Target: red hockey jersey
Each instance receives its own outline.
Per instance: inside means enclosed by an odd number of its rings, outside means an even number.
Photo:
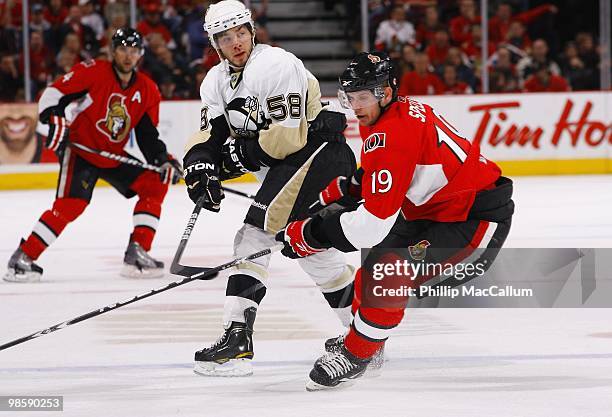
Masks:
[[[124,147],[130,136],[130,133],[146,114],[153,125],[157,127],[159,116],[159,105],[161,98],[157,85],[143,73],[135,72],[127,88],[122,88],[110,62],[99,60],[90,60],[75,65],[70,72],[60,77],[47,88],[41,97],[39,104],[39,113],[56,106],[66,106],[67,102],[72,102],[65,110],[66,117],[70,123],[70,142],[79,143],[92,148],[118,154],[125,154]],[[78,154],[96,166],[106,168],[118,166],[119,162],[111,160],[83,151],[74,149]],[[151,140],[157,140],[157,136]]]
[[[411,99],[400,97],[398,102],[392,104],[373,126],[359,126],[363,141],[361,160],[363,170],[362,195],[365,203],[355,211],[343,213],[340,217],[340,224],[345,237],[356,248],[373,246],[379,243],[390,231],[399,213],[407,220],[426,219],[441,222],[452,222],[465,221],[472,206],[477,192],[492,187],[501,174],[499,166],[480,155],[479,144],[473,144],[464,137],[431,107]]]

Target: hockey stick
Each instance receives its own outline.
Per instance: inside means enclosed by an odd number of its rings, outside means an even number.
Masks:
[[[164,172],[160,167],[140,161],[138,159],[116,154],[101,150],[97,150],[78,143],[71,142],[70,145],[83,151],[99,155],[105,158],[117,161],[123,163],[139,167],[159,173]],[[224,187],[221,188],[226,192],[254,200],[255,196],[244,192]]]
[[[120,302],[114,303],[64,322],[60,323],[24,337],[11,341],[0,346],[0,351],[53,332],[86,320],[149,297],[198,279],[208,280],[214,278],[219,272],[236,266],[249,260],[255,259],[272,253],[282,249],[283,245],[279,244],[244,257],[238,258],[226,263],[206,270],[185,278],[181,280],[172,282],[163,287],[151,290],[148,292]]]
[[[101,150],[94,149],[78,143],[70,142],[70,146],[77,148],[86,152],[96,154],[105,158],[117,161],[122,163],[131,165],[139,167],[144,169],[153,171],[158,173],[162,173],[163,171],[160,167],[150,164],[141,161],[137,159],[122,155],[120,155]]]
[[[209,270],[210,268],[181,265],[180,261],[196,222],[198,218],[204,202],[204,198],[203,196],[198,199],[186,226],[180,241],[171,265],[169,271],[173,274],[187,277],[202,272]]]

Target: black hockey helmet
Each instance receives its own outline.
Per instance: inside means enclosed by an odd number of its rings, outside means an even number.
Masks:
[[[112,50],[115,50],[117,47],[122,46],[138,48],[143,55],[144,51],[144,45],[142,36],[139,32],[134,29],[127,27],[117,29],[111,40]]]
[[[395,67],[389,57],[385,52],[376,51],[374,52],[363,52],[354,57],[339,78],[340,85],[339,94],[339,98],[342,105],[347,108],[352,108],[349,98],[347,93],[365,90],[370,90],[379,102],[384,96],[384,87],[388,86],[392,88],[393,92],[393,100],[397,95],[398,84]]]

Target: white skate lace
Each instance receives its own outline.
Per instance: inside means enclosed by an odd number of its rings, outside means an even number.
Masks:
[[[227,336],[228,331],[226,329],[223,334],[211,345],[209,349],[212,349],[218,346],[223,343]]]
[[[339,353],[328,353],[322,360],[320,364],[323,369],[330,377],[335,378],[339,376],[344,373],[347,373],[356,367],[346,356]]]

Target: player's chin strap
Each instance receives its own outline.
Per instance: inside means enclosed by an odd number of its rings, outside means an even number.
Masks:
[[[141,160],[135,158],[116,154],[105,151],[93,149],[84,145],[78,143],[70,142],[70,146],[80,150],[122,163],[139,167],[144,169],[153,171],[161,174],[163,171],[160,167],[140,161]],[[252,199],[256,196],[238,190],[222,187],[223,190],[228,193],[238,195],[247,198]]]
[[[391,100],[387,105],[383,106],[381,104],[382,99],[378,101],[378,105],[381,111],[381,113],[379,117],[382,116],[382,115],[391,105],[392,104],[397,101],[397,96],[395,93]]]

